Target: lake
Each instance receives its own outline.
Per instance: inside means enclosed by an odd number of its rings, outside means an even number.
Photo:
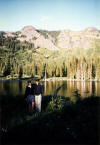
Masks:
[[[83,98],[93,95],[98,96],[100,96],[100,82],[93,82],[95,81],[88,82],[72,81],[51,81],[49,82],[41,82],[44,86],[45,90],[44,88],[44,95],[53,95],[55,90],[64,83],[64,86],[59,90],[58,95],[72,97],[75,90],[78,89],[81,96]],[[14,81],[10,80],[8,80],[10,81],[0,81],[0,96],[5,95],[11,95],[15,97],[17,95],[23,95],[25,93],[25,89],[27,84],[27,81],[25,80],[21,81],[15,80],[17,81],[13,80]]]

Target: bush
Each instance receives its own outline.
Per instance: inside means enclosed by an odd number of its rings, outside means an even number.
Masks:
[[[66,101],[67,101],[65,97],[59,96],[57,98],[53,98],[52,96],[52,99],[49,103],[47,107],[47,111],[53,111],[57,110],[61,111],[67,103]]]

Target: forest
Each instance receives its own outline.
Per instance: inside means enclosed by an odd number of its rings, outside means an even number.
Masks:
[[[44,78],[46,72],[46,76],[47,78],[56,77],[66,77],[67,79],[84,80],[100,80],[100,40],[96,39],[95,42],[95,48],[85,49],[81,48],[73,49],[68,49],[62,48],[59,50],[49,50],[45,48],[39,48],[41,47],[34,48],[34,43],[30,43],[26,41],[21,41],[17,40],[17,35],[18,31],[16,34],[16,37],[6,37],[4,36],[5,32],[0,32],[0,77],[5,77],[9,76],[13,78],[14,77],[34,77],[38,76],[40,78]],[[54,33],[56,32],[51,32],[53,36],[57,35],[58,34],[53,34]]]

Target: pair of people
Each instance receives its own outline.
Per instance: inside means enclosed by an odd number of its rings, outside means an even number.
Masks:
[[[26,87],[25,93],[25,97],[27,101],[29,109],[29,112],[35,109],[33,108],[35,107],[37,112],[41,112],[41,107],[42,95],[44,91],[43,85],[40,85],[39,80],[40,79],[37,79],[35,84],[31,84],[33,83],[30,81],[28,81],[28,85]]]

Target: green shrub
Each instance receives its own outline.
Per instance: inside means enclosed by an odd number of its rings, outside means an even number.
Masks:
[[[52,96],[52,99],[49,103],[47,107],[47,111],[53,111],[58,110],[62,110],[66,104],[66,99],[64,97],[58,96],[57,98],[53,98]]]

